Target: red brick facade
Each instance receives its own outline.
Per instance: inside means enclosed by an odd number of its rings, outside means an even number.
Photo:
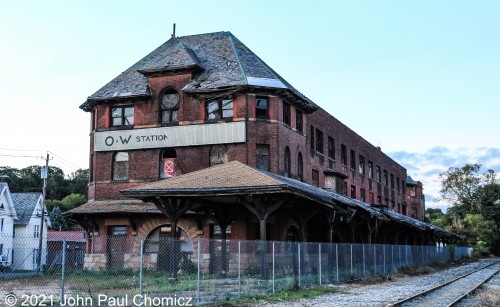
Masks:
[[[284,156],[287,147],[290,153],[290,163],[291,177],[297,178],[299,152],[303,158],[303,181],[313,185],[313,170],[317,171],[320,187],[332,188],[325,184],[325,170],[332,170],[346,177],[342,188],[336,191],[353,198],[362,199],[367,203],[388,204],[389,208],[401,213],[405,213],[404,198],[406,170],[401,166],[325,111],[321,109],[309,114],[291,104],[289,108],[289,125],[284,122],[283,108],[286,100],[272,94],[250,92],[233,94],[233,117],[224,121],[246,121],[246,143],[226,144],[228,161],[236,160],[257,167],[256,154],[257,143],[269,145],[270,172],[285,174]],[[96,118],[96,128],[91,134],[92,145],[95,131],[117,130],[110,126],[111,114],[110,107],[118,105],[134,105],[134,129],[161,127],[159,112],[159,101],[164,88],[171,88],[180,93],[178,121],[175,125],[185,126],[212,123],[206,120],[206,100],[185,94],[181,90],[189,80],[190,74],[182,74],[156,77],[149,77],[151,99],[122,101],[113,104],[105,103],[99,104],[93,113]],[[115,152],[108,151],[93,151],[91,144],[92,175],[89,191],[89,198],[94,200],[123,197],[118,191],[159,179],[160,159],[163,148],[129,150],[128,181],[112,181],[113,159]],[[210,166],[210,145],[175,147],[177,175],[205,168]],[[268,118],[256,118],[256,96],[269,98]],[[302,133],[296,129],[296,110],[302,111]],[[322,133],[322,150],[317,148],[318,132]],[[334,139],[334,157],[329,150],[329,138]],[[345,146],[346,164],[342,163],[341,145]],[[381,182],[377,182],[377,167],[380,167]],[[363,167],[360,166],[360,159],[364,159]],[[372,164],[371,179],[369,175]]]

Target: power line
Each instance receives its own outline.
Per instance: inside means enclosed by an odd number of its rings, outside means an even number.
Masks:
[[[4,148],[0,148],[0,150],[15,151],[41,151],[43,150],[27,149],[20,149]]]
[[[52,155],[56,157],[60,160],[70,164],[71,165],[67,165],[69,166],[72,165],[75,169],[79,169],[82,168],[77,165],[65,159],[60,156],[55,154],[54,152],[50,152]]]
[[[10,157],[14,157],[18,158],[16,157],[25,158],[37,158],[40,156],[34,156],[18,155],[8,155],[0,154],[0,156]]]

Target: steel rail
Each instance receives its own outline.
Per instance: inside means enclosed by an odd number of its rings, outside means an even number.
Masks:
[[[406,298],[404,299],[391,304],[386,305],[387,307],[396,306],[400,306],[405,303],[407,302],[423,296],[446,286],[450,284],[482,270],[486,268],[494,265],[500,262],[500,260],[498,260],[494,262],[476,270],[458,277],[429,289],[425,290],[414,295]]]
[[[459,297],[454,301],[447,305],[446,307],[450,307],[453,306],[459,302],[473,292],[478,288],[484,284],[488,281],[500,271],[500,269],[494,272],[488,277],[484,280],[478,284],[472,289],[466,293]]]

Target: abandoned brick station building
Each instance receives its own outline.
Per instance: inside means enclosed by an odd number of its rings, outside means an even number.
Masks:
[[[410,244],[430,244],[455,241],[457,237],[437,227],[423,222],[424,204],[421,184],[412,180],[408,186],[406,169],[325,111],[293,87],[232,34],[227,31],[182,37],[173,37],[90,96],[80,108],[91,114],[89,202],[68,212],[80,223],[91,237],[104,236],[145,237],[182,236],[193,242],[200,238],[224,238],[236,240],[281,240]],[[114,262],[121,263],[126,250],[116,252]],[[104,252],[105,247],[101,247],[88,253]]]

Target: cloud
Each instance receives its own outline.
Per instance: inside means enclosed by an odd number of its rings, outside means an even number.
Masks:
[[[388,155],[407,169],[407,174],[414,179],[423,183],[426,202],[426,207],[440,208],[444,211],[450,204],[435,201],[440,194],[441,185],[439,177],[439,174],[447,170],[451,167],[461,167],[467,164],[472,164],[477,163],[482,165],[482,171],[484,172],[491,169],[498,173],[500,172],[500,148],[484,147],[466,147],[450,148],[438,146],[422,152],[410,152],[404,151],[388,152]]]

